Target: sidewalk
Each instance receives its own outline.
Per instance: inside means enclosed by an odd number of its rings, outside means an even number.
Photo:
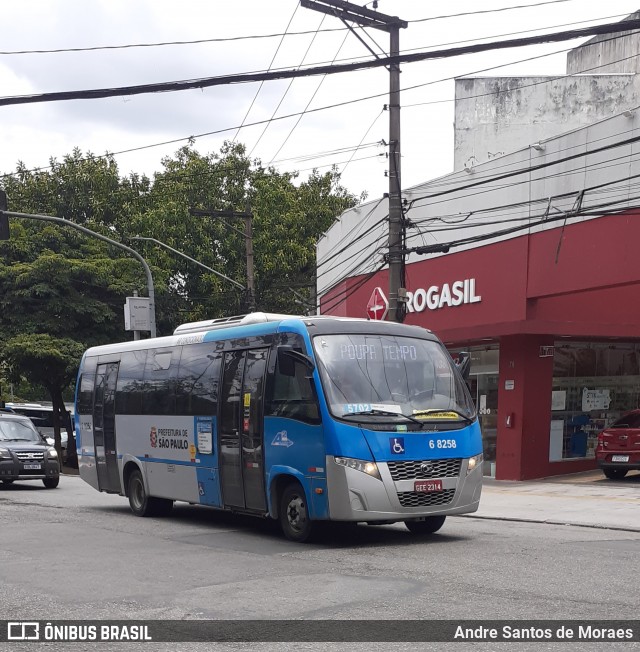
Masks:
[[[517,482],[501,481],[485,478],[479,510],[467,517],[530,522],[537,522],[640,532],[640,474],[633,472],[626,478],[620,481],[607,480],[599,470],[547,479]]]

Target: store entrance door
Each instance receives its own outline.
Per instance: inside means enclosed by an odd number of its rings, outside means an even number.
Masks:
[[[495,477],[496,459],[498,412],[498,373],[484,373],[473,375],[473,369],[470,378],[470,389],[475,402],[482,432],[484,461],[483,476]]]

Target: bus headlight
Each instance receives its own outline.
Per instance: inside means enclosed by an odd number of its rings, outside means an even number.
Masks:
[[[483,454],[479,454],[472,457],[468,459],[467,475],[483,462]]]
[[[375,462],[361,460],[352,458],[342,457],[335,457],[334,460],[336,464],[357,470],[358,471],[365,473],[380,480],[381,478],[377,465]]]

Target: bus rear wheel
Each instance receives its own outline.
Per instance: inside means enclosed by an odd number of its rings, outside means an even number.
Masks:
[[[279,512],[279,520],[284,536],[288,539],[295,542],[305,542],[311,539],[315,529],[313,521],[310,520],[307,507],[307,503],[304,491],[299,483],[295,482],[288,485],[282,494]]]
[[[443,525],[446,519],[446,516],[432,516],[417,520],[404,521],[407,528],[412,534],[421,535],[433,534],[439,530]]]
[[[173,500],[152,497],[147,495],[144,484],[141,472],[137,470],[132,472],[128,482],[128,494],[130,506],[133,513],[137,516],[143,517],[150,516],[163,516],[167,515],[171,512],[173,505]]]

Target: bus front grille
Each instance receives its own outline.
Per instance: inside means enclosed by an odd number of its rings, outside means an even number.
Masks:
[[[448,489],[441,492],[429,493],[405,492],[398,492],[399,501],[402,507],[420,507],[440,505],[446,505],[452,501],[455,493],[455,489]]]
[[[462,459],[456,459],[425,460],[411,461],[392,461],[387,463],[391,476],[394,481],[415,479],[427,479],[434,478],[455,477],[459,476]]]

